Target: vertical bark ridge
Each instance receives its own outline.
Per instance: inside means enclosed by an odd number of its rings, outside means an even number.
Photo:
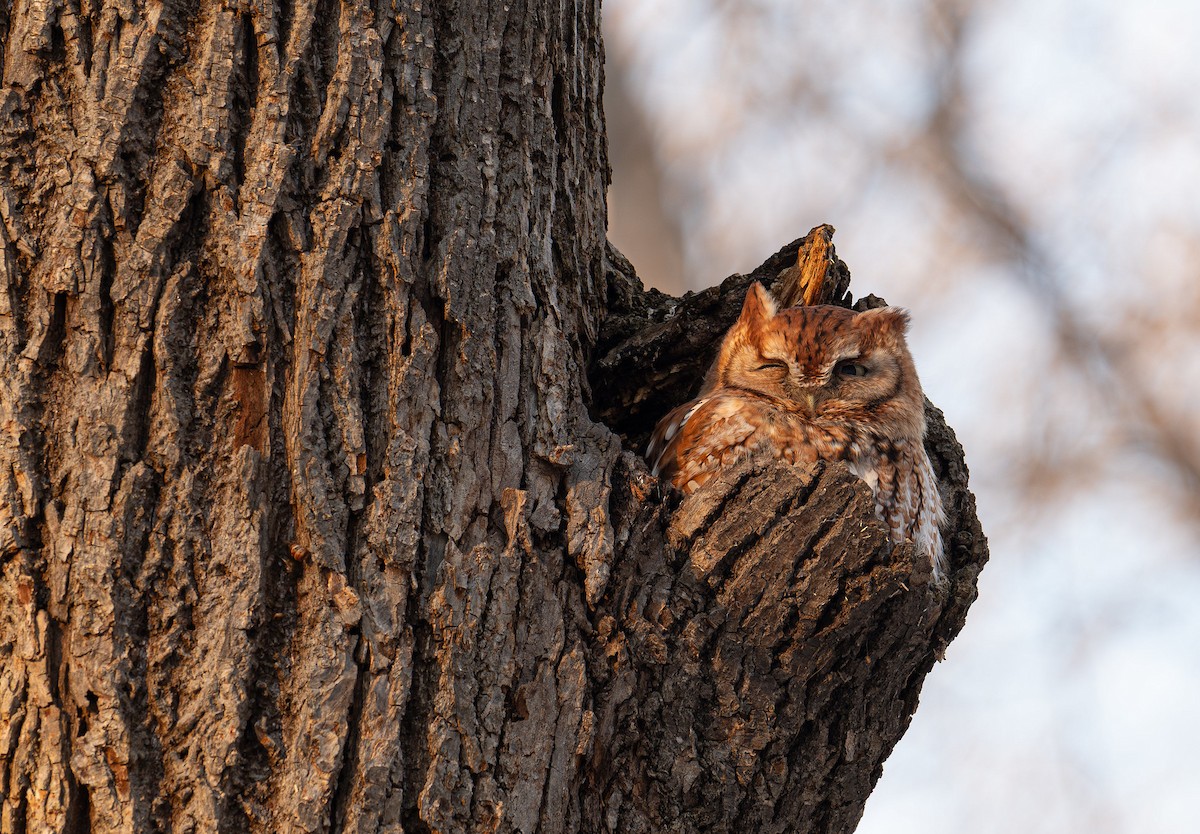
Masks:
[[[425,516],[446,537],[439,562],[428,564],[430,640],[438,676],[425,683],[420,705],[430,708],[429,728],[416,739],[429,763],[420,793],[407,816],[411,825],[451,831],[497,826],[504,830],[562,829],[562,784],[546,775],[557,754],[565,780],[577,765],[576,743],[546,736],[576,699],[565,691],[583,647],[571,625],[582,602],[565,578],[568,567],[563,550],[538,543],[560,529],[565,517],[560,498],[579,456],[591,454],[572,430],[583,422],[570,404],[579,402],[578,375],[582,360],[569,345],[575,325],[563,279],[570,280],[550,241],[564,189],[551,172],[549,185],[538,173],[556,171],[562,162],[544,136],[554,131],[549,96],[555,85],[558,27],[574,25],[539,5],[517,3],[487,19],[442,18],[437,32],[439,52],[449,58],[435,78],[440,117],[434,137],[434,194],[480,194],[473,198],[433,203],[431,291],[443,304],[441,413],[434,434]],[[480,83],[498,66],[509,68],[520,96],[501,87],[500,97]],[[481,277],[494,277],[499,286],[489,293],[474,271],[481,262],[498,264]],[[599,235],[582,241],[596,258]],[[564,720],[578,730],[579,712]]]
[[[174,257],[178,226],[193,199],[193,163],[203,160],[203,148],[186,140],[148,177],[136,170],[134,187],[112,182],[121,229],[116,234],[96,182],[110,177],[129,137],[146,130],[139,96],[159,80],[156,8],[148,19],[123,20],[112,8],[103,14],[108,50],[103,56],[81,56],[95,74],[72,102],[80,126],[89,129],[61,199],[50,196],[42,263],[55,269],[38,282],[67,299],[64,368],[48,367],[43,372],[67,371],[73,385],[51,385],[57,410],[82,415],[83,437],[94,459],[85,471],[52,466],[48,479],[57,485],[53,527],[62,540],[87,538],[68,549],[70,597],[64,661],[70,672],[65,676],[83,740],[68,759],[87,795],[74,797],[100,830],[142,828],[148,819],[147,796],[158,793],[158,783],[128,776],[133,755],[154,762],[153,743],[137,719],[147,695],[135,676],[144,674],[141,653],[147,617],[129,583],[137,578],[145,536],[123,534],[120,519],[154,514],[156,473],[136,463],[148,441],[140,422],[159,389],[146,371],[156,365],[144,332],[155,327],[155,306]],[[247,679],[245,639],[228,640],[252,627],[261,596],[260,551],[262,508],[255,484],[256,459],[242,448],[227,484],[208,493],[220,502],[211,524],[199,533],[205,574],[218,578],[222,585],[180,590],[200,595],[192,612],[202,621],[184,623],[188,660],[214,663],[213,676],[195,694],[193,682],[149,675],[169,685],[172,700],[183,702],[161,715],[158,727],[168,739],[167,777],[180,760],[195,783],[188,802],[173,809],[182,818],[213,819],[218,813],[230,741],[240,733]],[[198,113],[186,107],[167,114],[184,130],[202,127],[204,101]],[[200,370],[204,389],[229,377],[225,359]],[[250,544],[250,559],[223,547],[205,548],[205,541],[225,537]],[[12,87],[5,91],[11,114],[28,119],[16,99],[41,92]],[[97,609],[111,613],[115,632],[88,631]],[[60,807],[39,821],[63,826],[81,813]],[[202,617],[232,600],[230,618],[206,620]],[[225,81],[219,70],[209,73],[210,90],[221,91]],[[195,497],[186,489],[173,493],[180,506],[192,505]],[[249,520],[225,530],[225,511]],[[227,97],[208,101],[213,114],[228,109]],[[64,436],[61,425],[51,416],[46,435]],[[24,232],[35,225],[16,222],[11,211],[6,226]],[[193,694],[210,709],[200,713],[187,702]],[[26,37],[24,59],[42,54]],[[81,523],[80,503],[99,525]],[[105,499],[118,523],[105,526]],[[116,238],[115,254],[97,258]],[[161,388],[172,398],[180,393],[176,385]],[[219,55],[226,47],[217,36],[213,52]],[[31,112],[43,113],[44,101],[37,99]],[[178,534],[163,537],[173,550]],[[10,275],[9,290],[22,286]],[[193,560],[184,575],[200,567]],[[151,764],[141,776],[160,770]]]

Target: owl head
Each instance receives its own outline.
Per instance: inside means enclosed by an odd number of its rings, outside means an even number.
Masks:
[[[885,307],[859,312],[827,305],[793,307],[780,311],[772,295],[756,282],[749,288],[739,320],[728,331],[705,382],[704,393],[721,388],[737,388],[759,392],[789,403],[789,407],[811,421],[879,428],[881,435],[922,437],[924,430],[924,398],[905,336],[910,316],[903,308]]]

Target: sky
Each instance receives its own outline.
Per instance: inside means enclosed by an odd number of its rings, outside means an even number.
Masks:
[[[680,231],[681,275],[643,275],[652,282],[699,289],[751,268],[819,222],[831,222],[856,295],[874,293],[913,311],[911,343],[926,393],[946,414],[964,446],[991,555],[965,629],[927,680],[914,724],[888,761],[859,829],[862,834],[1040,832],[1183,834],[1200,826],[1200,486],[1192,479],[1200,438],[1200,31],[1200,2],[990,2],[719,0],[606,0],[607,45],[643,118],[662,183],[662,208]],[[964,182],[996,200],[983,208],[960,190]],[[619,198],[620,171],[614,173],[613,211],[637,211]],[[637,267],[639,253],[615,240]]]

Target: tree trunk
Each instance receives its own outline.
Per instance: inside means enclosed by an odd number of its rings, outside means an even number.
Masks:
[[[439,3],[87,3],[22,0],[0,9],[0,273],[0,424],[0,832],[353,832],[848,831],[913,711],[923,675],[963,621],[985,553],[958,448],[940,422],[930,436],[952,513],[952,592],[937,593],[907,547],[889,548],[864,488],[839,465],[812,470],[742,467],[675,507],[627,444],[697,378],[698,355],[672,361],[662,333],[727,326],[742,276],[667,313],[666,298],[645,293],[604,239],[605,162],[599,3],[479,0]],[[640,390],[641,402],[620,420],[616,403]],[[762,267],[773,275],[796,245]]]

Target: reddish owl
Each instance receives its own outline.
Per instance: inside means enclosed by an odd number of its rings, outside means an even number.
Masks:
[[[931,561],[934,578],[940,584],[945,575],[941,526],[944,518],[940,494],[923,442],[925,428],[924,397],[905,338],[909,314],[891,306],[858,313],[835,306],[800,306],[778,311],[773,297],[757,282],[748,291],[739,320],[729,329],[698,397],[667,414],[656,427],[648,452],[654,473],[690,494],[719,470],[749,456],[768,456],[798,464],[830,459],[843,462],[874,491],[877,514],[888,527],[894,542],[909,540]]]

